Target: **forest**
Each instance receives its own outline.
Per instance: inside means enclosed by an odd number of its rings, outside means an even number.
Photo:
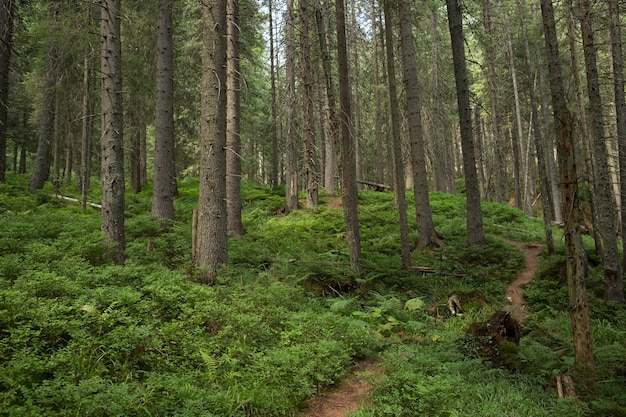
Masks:
[[[623,237],[626,233],[626,112],[622,47],[625,2],[618,0],[453,0],[439,1],[285,0],[0,0],[0,415],[13,416],[324,416],[310,408],[356,377],[368,387],[349,416],[554,416],[626,416],[626,348]]]

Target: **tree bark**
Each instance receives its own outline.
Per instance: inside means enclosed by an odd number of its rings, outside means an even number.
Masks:
[[[156,114],[153,191],[151,212],[153,216],[165,221],[174,219],[174,194],[176,178],[175,168],[173,102],[173,51],[172,28],[172,14],[173,0],[160,0],[157,23],[156,90]],[[133,148],[140,151],[140,145]],[[139,163],[139,155],[135,156]]]
[[[424,135],[421,116],[422,108],[419,93],[417,65],[411,20],[410,5],[407,0],[402,0],[399,12],[404,83],[406,94],[406,110],[408,122],[411,161],[418,236],[417,248],[422,249],[429,246],[441,246],[442,242],[435,228],[432,216],[426,170]]]
[[[400,114],[397,93],[395,67],[395,60],[392,23],[392,9],[390,0],[384,0],[386,50],[387,64],[387,77],[389,97],[389,112],[391,123],[392,148],[394,173],[394,188],[396,203],[399,214],[399,221],[402,265],[406,269],[411,268],[411,259],[410,244],[406,198],[405,191],[405,177],[404,164],[402,154],[402,145],[400,127]]]
[[[352,119],[349,76],[348,67],[348,54],[347,50],[344,0],[336,0],[337,47],[340,102],[340,118],[342,129],[342,202],[347,241],[350,252],[350,263],[354,268],[361,263],[361,247],[358,214],[358,201],[356,159],[354,138],[352,134]]]
[[[329,12],[326,4],[322,5],[320,0],[316,0],[316,19],[319,42],[321,54],[322,65],[324,73],[326,96],[326,116],[330,134],[326,136],[325,145],[324,184],[326,192],[332,194],[335,192],[336,184],[335,178],[337,165],[336,156],[336,150],[339,143],[339,128],[336,108],[335,87],[333,78],[329,42],[328,43],[329,23]]]
[[[612,59],[613,87],[613,94],[615,106],[615,114],[617,129],[619,159],[621,216],[621,224],[622,240],[626,235],[626,100],[624,94],[624,76],[621,26],[618,2],[617,0],[608,0],[610,22],[609,29]],[[626,251],[623,252],[623,264],[626,269]]]
[[[286,133],[286,164],[287,178],[285,202],[285,210],[288,212],[298,208],[298,172],[296,140],[295,101],[295,60],[294,29],[295,25],[294,6],[293,0],[287,0],[287,8],[285,24],[286,58],[285,68],[286,84],[286,109],[285,120],[287,132]]]
[[[466,189],[467,213],[467,223],[468,243],[473,246],[481,246],[485,244],[485,239],[480,201],[480,192],[478,184],[472,127],[472,123],[467,70],[465,58],[464,41],[460,0],[446,0],[450,33],[451,37],[459,116],[463,161]]]
[[[619,259],[617,236],[617,229],[615,223],[615,209],[613,205],[613,197],[611,179],[608,164],[608,153],[605,139],[601,96],[597,65],[596,46],[594,41],[591,12],[589,0],[578,0],[584,51],[589,108],[592,124],[592,130],[597,176],[597,195],[599,223],[603,244],[604,294],[605,299],[625,304],[623,279]]]
[[[5,0],[0,7],[0,182],[5,182],[7,143],[7,132],[8,112],[9,106],[8,102],[9,92],[9,75],[12,44],[14,5],[14,0]]]
[[[240,117],[241,113],[241,82],[239,49],[240,39],[239,12],[238,0],[227,0],[227,75],[226,142],[227,146],[226,161],[226,194],[227,216],[227,228],[230,236],[234,238],[242,236],[244,231],[242,216],[241,181],[242,174]]]
[[[536,68],[532,61],[526,24],[523,14],[523,8],[521,0],[517,1],[518,8],[526,61],[529,72],[528,82],[531,111],[531,123],[535,146],[535,151],[540,181],[540,187],[546,244],[548,253],[552,257],[555,253],[552,231],[552,216],[551,212],[552,202],[552,194],[549,186],[550,180],[548,173],[548,167],[546,159],[545,145],[542,138],[542,132],[539,120],[539,116],[537,96],[535,87],[536,83]]]
[[[202,106],[201,139],[200,149],[201,157],[198,214],[198,243],[197,264],[205,268],[203,281],[211,285],[216,281],[218,269],[227,262],[228,256],[226,196],[226,90],[226,0],[206,0],[202,5],[203,21],[203,37]]]
[[[90,56],[92,49],[91,45],[87,45],[85,49],[83,76],[83,101],[82,106],[83,110],[82,125],[81,162],[79,180],[81,199],[81,208],[86,211],[87,201],[87,197],[90,186],[91,174],[91,156],[93,145],[93,105],[91,97],[92,88],[92,62]]]
[[[492,23],[492,6],[490,0],[482,0],[484,24],[488,40],[485,49],[488,72],[488,80],[491,108],[491,115],[493,124],[494,140],[495,164],[495,171],[494,180],[496,201],[502,203],[506,203],[508,191],[507,188],[508,178],[506,166],[506,149],[502,127],[500,106],[497,87],[499,83],[496,73],[496,55],[495,57],[496,35]]]
[[[270,187],[277,187],[279,183],[278,168],[279,163],[278,156],[278,131],[277,102],[276,72],[274,42],[274,29],[273,6],[272,0],[269,0],[268,8],[269,14],[269,32],[270,54],[270,70],[271,92],[271,115],[272,119],[271,130],[271,144],[272,148],[271,152]]]
[[[555,131],[558,142],[558,154],[563,200],[563,213],[565,217],[564,232],[570,315],[575,353],[575,372],[581,383],[588,388],[592,388],[594,384],[594,364],[588,304],[586,289],[587,259],[580,232],[580,222],[581,216],[578,195],[578,186],[573,135],[573,121],[566,102],[556,33],[552,0],[541,0],[543,27],[547,53]]]
[[[124,226],[125,192],[123,142],[122,84],[120,21],[120,0],[103,0],[101,4],[101,34],[102,38],[101,61],[102,88],[101,93],[102,130],[101,141],[101,168],[102,194],[101,227],[107,241],[115,245],[114,260],[117,264],[124,264],[125,236]]]
[[[303,134],[305,166],[306,186],[306,205],[310,207],[318,204],[318,185],[317,174],[315,170],[315,155],[313,139],[313,109],[312,105],[313,97],[312,92],[311,59],[309,33],[309,23],[308,0],[299,0],[300,39],[301,59],[302,102],[303,118]]]

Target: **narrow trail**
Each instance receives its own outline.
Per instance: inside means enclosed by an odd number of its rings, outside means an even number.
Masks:
[[[356,412],[373,387],[368,381],[367,374],[382,375],[384,370],[377,359],[368,359],[359,363],[349,376],[335,388],[321,395],[316,396],[311,399],[307,408],[298,416],[303,417],[345,417],[351,413]],[[523,295],[522,287],[532,280],[539,267],[538,255],[541,251],[541,245],[530,245],[509,241],[508,243],[519,248],[524,253],[525,261],[525,266],[516,280],[509,285],[505,292],[505,308],[520,324],[527,315],[527,311]]]
[[[518,322],[522,323],[527,314],[527,309],[524,300],[522,287],[531,281],[538,269],[539,265],[538,255],[542,251],[541,246],[535,245],[528,245],[516,242],[509,241],[510,244],[517,247],[523,252],[525,259],[525,267],[516,280],[511,283],[505,292],[505,311],[508,311]]]

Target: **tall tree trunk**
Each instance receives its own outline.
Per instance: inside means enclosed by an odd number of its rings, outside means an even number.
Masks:
[[[608,0],[610,21],[609,29],[610,37],[612,60],[613,86],[613,94],[616,112],[615,113],[617,129],[619,160],[620,184],[621,227],[622,239],[626,239],[626,102],[624,94],[624,76],[621,26],[618,2],[617,0]],[[623,251],[623,266],[626,270],[626,251]]]
[[[404,164],[402,154],[402,144],[400,126],[400,114],[397,94],[395,66],[391,1],[384,0],[386,50],[387,64],[387,77],[389,97],[389,112],[391,123],[392,148],[394,173],[394,188],[396,203],[399,213],[399,220],[401,247],[401,257],[403,267],[407,269],[411,267],[411,259],[410,244],[406,198],[405,193],[405,179]]]
[[[130,112],[130,123],[132,127],[130,130],[130,185],[136,194],[140,193],[142,188],[141,179],[141,122],[139,121],[140,117],[138,114],[139,110],[137,109]]]
[[[555,253],[552,231],[552,216],[551,212],[552,202],[552,194],[549,186],[550,180],[548,176],[548,167],[545,156],[545,146],[542,137],[542,133],[539,118],[538,104],[535,87],[536,83],[536,68],[532,61],[526,24],[524,19],[522,1],[517,0],[520,21],[522,32],[526,62],[529,72],[529,81],[528,79],[531,112],[532,128],[535,145],[535,149],[540,181],[540,188],[542,203],[542,209],[548,254],[552,257]]]
[[[591,152],[590,137],[586,107],[586,100],[584,92],[584,86],[580,68],[577,37],[578,27],[577,29],[578,22],[575,15],[573,0],[570,0],[566,3],[568,8],[568,33],[572,66],[572,71],[575,85],[578,104],[581,133],[584,152],[585,169],[588,180],[588,202],[591,214],[596,253],[598,257],[603,258],[603,244],[600,232],[601,229],[598,210],[596,190],[596,179],[597,171],[595,161]]]
[[[623,279],[619,259],[617,236],[617,228],[615,224],[615,212],[610,173],[608,163],[608,152],[606,146],[600,88],[596,59],[596,46],[594,41],[589,0],[579,0],[578,2],[584,50],[589,108],[592,124],[592,129],[597,175],[597,196],[600,231],[603,243],[604,293],[605,299],[624,304],[625,300]]]
[[[336,108],[335,87],[333,79],[328,35],[329,31],[329,12],[326,3],[322,5],[321,1],[316,0],[316,20],[326,89],[326,113],[329,129],[329,135],[326,136],[325,144],[324,185],[327,192],[331,194],[335,192],[336,184],[335,178],[337,165],[336,156],[336,148],[339,142],[339,128]]]
[[[285,120],[287,132],[286,133],[286,172],[287,178],[285,202],[285,208],[287,212],[298,208],[298,172],[296,138],[295,101],[295,58],[294,31],[295,21],[293,0],[287,0],[287,8],[285,26],[286,52],[285,74],[286,78],[286,109]]]
[[[376,8],[378,1],[372,1],[371,4],[372,58],[372,66],[374,87],[375,135],[376,157],[375,156],[376,172],[376,183],[385,184],[384,168],[385,164],[384,160],[383,143],[384,139],[382,130],[383,122],[381,99],[379,67],[379,51],[377,27],[378,26],[377,17],[377,12]]]
[[[580,383],[591,389],[594,384],[594,364],[588,303],[585,280],[588,266],[580,232],[580,222],[581,216],[578,195],[578,186],[573,135],[573,121],[566,102],[556,32],[552,0],[541,0],[544,36],[546,45],[555,130],[558,141],[558,155],[563,197],[563,212],[566,216],[564,227],[565,249],[568,282],[569,304],[575,354],[575,371]]]
[[[271,91],[271,115],[272,119],[271,130],[271,144],[272,148],[271,153],[270,184],[271,187],[277,187],[279,183],[278,168],[279,164],[278,151],[278,128],[277,105],[276,69],[275,61],[274,40],[274,29],[273,6],[272,0],[269,0],[269,32],[270,54],[270,69]]]
[[[227,262],[228,254],[226,201],[226,93],[225,89],[226,83],[226,0],[206,0],[203,4],[203,51],[202,92],[201,157],[198,214],[198,240],[196,261],[199,266],[206,268],[203,282],[211,284],[216,281],[218,268]]]
[[[154,162],[153,190],[151,211],[153,216],[165,221],[174,219],[174,192],[176,185],[173,107],[173,52],[172,29],[172,14],[173,0],[160,0],[157,23],[156,91],[156,116]],[[134,148],[139,150],[140,146]]]
[[[13,28],[14,0],[4,0],[0,6],[0,182],[5,182],[7,143],[8,102],[9,90],[9,76]]]
[[[513,44],[510,26],[510,20],[507,16],[507,37],[506,41],[509,60],[509,70],[511,77],[514,95],[515,118],[517,131],[513,137],[518,141],[513,141],[513,145],[519,154],[519,164],[521,169],[514,174],[517,186],[519,190],[519,197],[516,194],[516,200],[519,198],[518,207],[523,210],[526,214],[532,215],[531,197],[531,193],[529,189],[529,180],[530,172],[528,168],[527,156],[525,152],[523,128],[522,124],[521,109],[517,76],[517,72],[515,64],[515,58],[513,52]]]
[[[52,141],[54,138],[55,116],[54,110],[56,101],[56,84],[58,76],[58,59],[56,47],[52,40],[48,39],[46,55],[46,68],[44,76],[43,99],[41,111],[40,126],[39,136],[35,160],[31,176],[29,185],[31,189],[42,189],[50,174],[51,161]],[[58,1],[52,1],[49,6],[49,18],[56,21],[58,14]]]
[[[405,91],[406,91],[406,110],[408,123],[411,160],[418,235],[417,249],[421,249],[432,245],[441,247],[442,243],[435,229],[431,211],[426,169],[424,138],[421,116],[422,108],[419,93],[417,65],[411,20],[410,5],[407,0],[403,0],[399,11],[401,44]]]
[[[101,227],[106,239],[115,245],[114,260],[117,264],[124,264],[125,236],[124,227],[125,193],[123,141],[122,84],[120,21],[120,0],[103,0],[101,4],[101,34],[102,38],[101,59],[102,88],[101,93],[102,130],[101,141],[101,169],[102,191]]]
[[[495,53],[496,37],[492,22],[492,6],[490,0],[483,0],[483,14],[485,30],[488,38],[486,49],[486,58],[488,70],[488,79],[494,137],[495,169],[496,170],[494,178],[495,184],[495,193],[496,201],[502,203],[506,202],[508,193],[507,188],[508,180],[506,158],[506,148],[502,128],[500,107],[497,88],[499,83],[497,78],[495,65],[496,61]]]
[[[358,197],[357,182],[356,161],[354,137],[352,135],[352,119],[349,76],[348,67],[348,55],[346,37],[345,12],[344,0],[336,0],[337,48],[340,103],[340,117],[342,129],[342,203],[346,233],[350,254],[350,263],[354,267],[361,263],[361,247],[358,214]]]
[[[472,123],[467,70],[465,58],[464,41],[460,0],[446,0],[450,33],[451,37],[459,116],[463,158],[463,166],[465,178],[467,207],[467,223],[468,243],[473,246],[481,246],[485,244],[485,239],[480,201],[480,193],[476,168],[476,162],[472,129]]]
[[[242,220],[241,177],[242,177],[240,117],[241,111],[241,83],[239,49],[240,37],[239,14],[239,7],[238,0],[227,0],[227,76],[226,141],[227,145],[226,162],[226,189],[227,223],[228,233],[234,238],[242,236],[244,232]]]
[[[313,106],[312,108],[313,97],[312,92],[311,59],[309,33],[309,27],[308,0],[300,0],[299,5],[301,63],[302,97],[303,119],[303,130],[304,152],[306,180],[306,205],[310,207],[318,204],[318,184],[317,175],[315,171],[315,155],[313,139]]]
[[[439,12],[437,7],[432,7],[430,11],[430,17],[431,23],[430,27],[431,45],[432,75],[432,88],[433,92],[432,111],[432,139],[435,154],[434,158],[433,169],[435,188],[438,191],[449,193],[455,193],[454,176],[454,159],[451,153],[453,146],[449,137],[441,133],[442,115],[442,97],[440,77],[440,42],[438,29],[439,25],[438,18]]]

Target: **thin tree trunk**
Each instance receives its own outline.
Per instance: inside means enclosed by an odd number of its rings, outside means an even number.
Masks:
[[[329,13],[328,8],[318,0],[316,2],[316,20],[326,89],[326,116],[330,134],[326,136],[325,145],[325,163],[324,172],[325,176],[324,185],[327,192],[331,194],[334,193],[336,186],[335,178],[337,165],[336,156],[336,149],[339,142],[339,128],[336,108],[335,89],[332,72],[331,65],[330,49],[328,40],[329,26]]]
[[[303,134],[306,182],[306,205],[310,207],[318,204],[318,182],[315,170],[315,156],[313,138],[313,110],[312,103],[313,99],[312,92],[311,76],[309,28],[308,0],[300,0],[299,5],[301,64],[302,95],[303,117]]]
[[[203,38],[202,107],[201,138],[200,151],[201,157],[198,214],[198,225],[197,264],[205,269],[203,281],[209,284],[215,283],[218,269],[227,262],[228,254],[226,201],[226,110],[226,36],[227,32],[226,9],[226,0],[205,0],[203,4]]]
[[[9,92],[9,78],[12,43],[13,28],[14,0],[5,0],[0,7],[0,182],[5,182],[7,143],[7,132],[8,112],[9,106],[8,102]]]
[[[469,95],[469,85],[465,58],[464,41],[460,0],[446,0],[452,47],[459,116],[463,161],[466,189],[467,213],[467,223],[468,243],[473,246],[481,246],[485,244],[479,188],[476,167],[476,160],[473,140],[471,111]]]
[[[384,139],[382,130],[383,120],[381,101],[379,66],[378,37],[377,28],[378,24],[377,19],[377,12],[376,8],[378,1],[371,1],[371,8],[372,54],[372,65],[374,88],[375,136],[376,155],[375,159],[376,169],[376,181],[381,184],[385,184],[384,169],[384,148],[383,143]]]
[[[590,389],[594,386],[594,364],[588,303],[585,280],[588,266],[580,232],[580,222],[581,216],[578,195],[578,186],[573,133],[573,121],[565,99],[560,58],[556,33],[552,0],[541,0],[543,27],[547,52],[555,130],[558,141],[558,153],[563,199],[563,212],[566,216],[564,227],[565,249],[568,282],[569,304],[575,354],[574,372],[578,377],[580,383]]]
[[[227,91],[226,140],[227,144],[226,163],[226,190],[227,226],[230,236],[234,238],[242,236],[244,232],[242,217],[241,180],[242,173],[240,121],[241,109],[241,82],[239,48],[240,39],[239,12],[238,0],[227,0]]]
[[[609,26],[612,59],[613,87],[613,92],[617,130],[619,158],[620,186],[621,227],[622,239],[626,238],[626,102],[624,94],[624,75],[622,45],[621,25],[618,4],[618,0],[608,0],[609,10],[609,15],[611,22]],[[623,251],[623,267],[626,268],[626,251]]]
[[[343,0],[336,0],[337,48],[340,103],[340,118],[342,129],[342,202],[347,241],[350,252],[350,263],[354,268],[361,263],[361,247],[358,214],[358,200],[355,146],[355,139],[352,135],[352,118],[348,62],[348,55],[346,38],[345,7]]]
[[[394,188],[396,203],[399,214],[399,221],[402,264],[404,268],[409,269],[411,265],[410,240],[409,236],[407,207],[405,191],[405,179],[404,164],[402,154],[402,144],[400,128],[400,114],[397,94],[394,50],[392,16],[392,9],[390,0],[384,0],[385,26],[386,47],[387,67],[387,77],[389,97],[389,113],[391,121],[391,128],[394,175]]]
[[[102,127],[101,166],[102,194],[101,227],[107,241],[115,244],[114,261],[118,264],[124,264],[125,237],[124,226],[125,194],[123,140],[122,85],[120,14],[120,0],[103,0],[101,4],[101,31],[102,39],[101,62],[102,86],[101,97]]]
[[[151,210],[152,215],[165,221],[174,219],[174,194],[176,179],[175,165],[173,100],[173,63],[172,16],[173,0],[160,0],[157,23],[157,32],[156,107],[154,167],[152,205]],[[133,148],[139,151],[140,147],[138,142]],[[136,155],[138,164],[140,155]]]
[[[568,29],[571,60],[579,110],[579,115],[582,140],[584,152],[585,169],[588,179],[588,201],[592,219],[593,229],[592,231],[595,243],[596,254],[601,258],[603,257],[603,243],[600,233],[599,218],[596,191],[596,173],[597,171],[591,150],[590,141],[590,135],[588,127],[588,119],[586,109],[586,103],[578,53],[578,45],[576,41],[577,35],[577,20],[575,16],[573,0],[567,1],[568,13]]]
[[[623,304],[626,302],[622,275],[619,259],[617,236],[611,179],[608,163],[608,155],[605,138],[601,96],[598,75],[596,52],[596,46],[594,41],[589,0],[579,0],[578,2],[584,50],[589,107],[592,124],[592,129],[597,175],[597,197],[600,232],[603,243],[604,293],[605,299]]]
[[[429,193],[426,170],[424,135],[421,117],[422,108],[419,93],[417,65],[411,20],[410,5],[407,0],[403,0],[400,9],[400,27],[403,70],[406,95],[406,110],[408,123],[411,160],[418,235],[417,249],[421,249],[430,246],[441,246],[442,242],[434,226],[430,204]]]
[[[285,25],[286,41],[286,61],[285,65],[286,83],[286,109],[285,120],[287,132],[286,133],[286,164],[287,178],[285,202],[285,210],[288,212],[298,208],[298,172],[296,138],[295,101],[295,47],[294,42],[295,36],[294,31],[295,21],[293,0],[287,0],[287,9]]]
[[[506,149],[503,138],[499,99],[497,89],[498,82],[495,65],[496,61],[495,55],[496,35],[493,28],[492,21],[492,6],[490,0],[483,0],[483,14],[485,30],[487,34],[486,56],[488,72],[488,79],[491,108],[491,115],[493,124],[494,138],[495,166],[495,173],[494,177],[495,185],[495,193],[496,201],[502,203],[506,202],[508,193],[507,188],[508,178],[506,166]]]
[[[542,209],[548,254],[552,257],[555,253],[551,224],[552,217],[551,213],[552,201],[551,191],[549,187],[548,166],[546,162],[544,145],[541,128],[539,121],[539,116],[538,105],[535,86],[536,84],[536,72],[535,67],[532,62],[527,30],[526,24],[524,19],[522,1],[517,1],[526,61],[529,72],[529,91],[531,111],[531,124],[535,143],[535,147],[540,183],[540,188],[542,203]]]
[[[271,133],[272,149],[271,154],[270,187],[277,187],[279,182],[278,173],[278,167],[279,163],[278,154],[278,134],[277,99],[276,76],[274,42],[274,31],[273,4],[272,0],[269,0],[269,32],[270,54],[270,69],[271,91],[271,118],[272,116]]]

